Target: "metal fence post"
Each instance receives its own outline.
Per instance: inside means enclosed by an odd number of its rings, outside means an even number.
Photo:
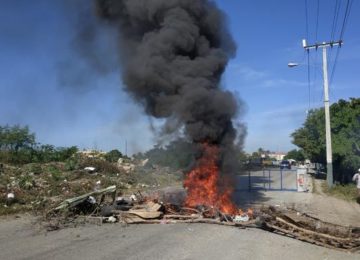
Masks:
[[[268,170],[268,182],[269,190],[271,190],[271,170]]]
[[[266,190],[265,176],[265,170],[263,170],[263,189]]]
[[[280,173],[281,177],[280,175],[281,179],[281,190],[283,190],[283,171],[284,170],[280,169]]]

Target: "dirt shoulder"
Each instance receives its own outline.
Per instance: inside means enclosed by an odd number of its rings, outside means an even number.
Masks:
[[[308,175],[309,192],[276,191],[265,191],[261,190],[252,192],[237,192],[236,197],[237,203],[241,206],[246,208],[246,207],[266,205],[270,205],[280,207],[292,208],[300,212],[308,214],[327,222],[347,226],[360,226],[359,220],[360,218],[360,205],[355,202],[341,199],[325,194],[321,189],[321,181],[317,180],[312,181],[312,176]]]
[[[323,192],[322,188],[322,184],[323,180],[316,180],[315,178],[314,182],[316,193],[312,193],[312,198],[309,206],[309,210],[312,210],[311,214],[315,215],[322,219],[336,224],[354,226],[360,226],[359,219],[360,221],[360,205],[356,202],[345,200],[330,196]]]

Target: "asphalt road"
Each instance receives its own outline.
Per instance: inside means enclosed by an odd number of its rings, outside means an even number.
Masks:
[[[273,168],[257,171],[252,171],[242,174],[244,175],[237,176],[237,185],[236,189],[240,191],[249,190],[249,186],[251,190],[257,190],[261,189],[266,190],[283,190],[294,191],[297,189],[296,182],[296,168],[292,168],[291,170],[287,169],[280,170],[279,168]]]
[[[81,259],[184,259],[298,259],[359,259],[359,254],[351,254],[324,248],[305,243],[289,238],[256,229],[240,229],[215,225],[195,224],[160,225],[138,225],[123,227],[119,224],[111,224],[100,226],[89,226],[65,229],[47,233],[36,231],[35,225],[30,225],[30,219],[22,218],[15,220],[0,221],[0,258],[5,260],[10,259]]]

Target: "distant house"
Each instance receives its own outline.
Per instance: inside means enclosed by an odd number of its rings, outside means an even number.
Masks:
[[[278,161],[282,161],[286,155],[286,153],[280,152],[273,152],[275,153],[271,153],[267,156],[269,156],[269,158],[274,159]]]
[[[90,158],[98,158],[103,156],[107,153],[106,152],[94,150],[84,150],[82,151],[78,151],[78,155],[79,154],[85,157]]]

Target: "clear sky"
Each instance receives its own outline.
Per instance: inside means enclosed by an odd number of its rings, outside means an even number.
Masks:
[[[95,75],[84,64],[80,56],[74,52],[74,37],[78,21],[75,11],[69,8],[68,1],[26,0],[1,0],[0,19],[0,124],[15,124],[28,125],[36,134],[39,142],[63,146],[77,145],[82,148],[94,148],[108,150],[116,148],[124,151],[126,139],[129,153],[147,150],[156,142],[156,138],[149,125],[154,121],[143,115],[142,110],[122,91],[120,73],[114,72]],[[306,56],[301,46],[301,39],[308,37],[309,43],[331,40],[331,34],[334,14],[335,0],[320,0],[318,31],[316,39],[317,9],[317,0],[308,0],[308,36],[306,32],[305,0],[255,0],[251,1],[235,0],[217,0],[218,5],[228,16],[230,29],[238,46],[237,57],[231,61],[223,78],[223,87],[234,91],[244,101],[242,121],[249,127],[244,150],[251,152],[260,147],[275,151],[287,151],[292,149],[290,134],[302,124],[309,108],[315,108],[322,105],[321,51],[311,53],[311,74],[310,101],[307,80]],[[360,78],[359,64],[360,60],[360,3],[355,0],[352,6],[350,18],[344,36],[344,45],[339,56],[333,82],[330,88],[330,97],[332,102],[342,99],[360,96],[359,82]],[[334,40],[338,37],[347,0],[341,0],[342,7]],[[300,67],[290,69],[286,66],[289,61],[303,63]],[[335,48],[329,56],[330,75],[336,52]],[[109,46],[101,46],[100,51],[105,50]],[[111,57],[102,56],[111,62]]]

